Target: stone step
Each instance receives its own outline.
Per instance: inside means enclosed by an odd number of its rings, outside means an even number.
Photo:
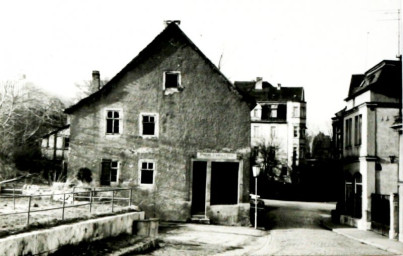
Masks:
[[[204,215],[192,215],[191,220],[192,223],[209,224],[210,224],[210,220]]]

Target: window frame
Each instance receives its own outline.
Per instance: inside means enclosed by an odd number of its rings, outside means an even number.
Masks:
[[[270,104],[270,110],[269,117],[272,118],[278,118],[278,104]]]
[[[70,146],[70,141],[69,137],[63,137],[63,148],[64,150],[68,150]],[[67,146],[65,145],[67,144]],[[67,140],[67,143],[66,142]]]
[[[110,168],[109,179],[109,185],[100,185],[103,186],[115,186],[119,184],[120,171],[121,167],[121,163],[119,160],[107,158],[102,158],[101,161],[100,179],[102,179],[103,165],[102,163],[104,162],[108,162],[110,163],[109,170]],[[116,169],[116,181],[112,181],[112,170],[115,169]],[[113,163],[117,163],[115,168],[112,165]],[[102,181],[99,182],[102,183]]]
[[[120,136],[123,132],[123,109],[121,108],[104,108],[103,114],[104,112],[104,119],[103,117],[104,123],[104,133],[106,137],[111,137]],[[119,118],[115,119],[116,118],[112,118],[112,120],[119,120],[119,132],[117,133],[109,133],[107,132],[108,126],[107,122],[108,118],[108,113],[109,111],[118,112],[119,114]]]
[[[297,106],[293,106],[293,108],[292,117],[297,118],[300,116],[298,112],[299,112],[299,107]]]
[[[163,83],[162,85],[163,91],[170,90],[178,90],[182,87],[181,84],[181,72],[179,71],[164,71],[163,74]],[[167,79],[166,78],[167,74],[176,74],[177,76],[177,87],[166,87],[166,83]]]
[[[158,138],[159,134],[159,114],[154,112],[141,112],[139,115],[139,135],[143,138]],[[152,135],[147,134],[143,134],[143,117],[145,116],[150,116],[154,117],[154,134]]]
[[[356,146],[357,146],[361,145],[362,141],[362,116],[361,114],[354,117],[354,138],[355,136],[354,141]]]
[[[293,128],[293,136],[294,138],[298,138],[299,136],[298,137],[299,133],[298,135],[299,131],[298,126],[294,125]]]
[[[139,159],[138,164],[138,184],[142,187],[149,188],[154,186],[155,185],[156,171],[157,170],[156,161],[155,159]],[[148,163],[146,164],[152,163],[153,165],[153,170],[152,168],[153,173],[152,178],[152,182],[151,184],[147,183],[142,183],[142,179],[143,171],[142,164],[144,163]],[[146,170],[149,171],[149,169]]]

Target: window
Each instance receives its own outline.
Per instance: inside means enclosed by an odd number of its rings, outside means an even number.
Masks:
[[[258,126],[253,126],[253,137],[258,138],[256,137],[260,137],[260,127]]]
[[[350,119],[346,119],[346,147],[351,147],[352,133],[352,123],[353,119],[349,118]]]
[[[144,137],[157,137],[158,135],[158,115],[154,113],[143,113],[141,114],[140,115],[140,135],[142,135]]]
[[[354,133],[355,135],[355,145],[361,145],[361,137],[362,121],[362,115],[357,115],[359,116],[355,116],[354,121],[355,121],[354,125],[355,129]]]
[[[345,145],[346,147],[350,147],[352,143],[352,120],[350,117],[348,120],[347,118],[345,122],[346,128]]]
[[[69,147],[69,139],[70,138],[64,137],[64,143],[63,141],[64,149],[68,149]]]
[[[180,72],[176,71],[167,71],[169,72],[164,72],[164,84],[163,89],[175,88],[179,88],[180,86]]]
[[[294,106],[293,109],[293,117],[298,117],[298,106]]]
[[[298,126],[294,126],[293,129],[294,127],[293,131],[293,135],[295,138],[298,137]]]
[[[115,160],[106,159],[102,159],[101,174],[101,185],[109,185],[112,183],[117,183],[119,178],[119,162]]]
[[[140,160],[140,184],[149,185],[155,184],[154,183],[154,178],[155,164],[153,160]]]
[[[253,112],[253,117],[258,118],[258,109],[254,109]]]
[[[306,118],[306,108],[305,107],[301,107],[300,112],[300,117],[302,118]]]
[[[277,118],[277,110],[278,106],[276,105],[271,105],[270,117],[273,118]]]
[[[276,134],[276,128],[277,127],[273,126],[271,128],[271,138],[275,138]]]
[[[301,128],[300,129],[300,138],[305,138],[305,129]]]
[[[106,134],[119,134],[120,132],[119,125],[120,127],[120,112],[116,110],[107,110],[106,113]]]

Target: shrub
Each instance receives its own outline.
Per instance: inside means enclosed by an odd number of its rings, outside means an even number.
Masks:
[[[78,180],[83,182],[90,183],[92,180],[92,171],[90,169],[86,168],[80,168],[78,172],[76,177],[77,177]]]

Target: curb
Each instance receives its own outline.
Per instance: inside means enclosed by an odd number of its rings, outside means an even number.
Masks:
[[[371,241],[370,241],[346,234],[337,230],[337,228],[334,228],[327,224],[325,220],[321,219],[320,222],[320,226],[327,230],[331,231],[349,238],[360,242],[366,244],[370,245],[375,247],[395,254],[402,255],[402,251],[396,250],[392,248],[387,247],[379,244],[380,243],[375,243]]]
[[[146,238],[142,240],[131,246],[121,249],[110,254],[107,255],[110,256],[120,256],[136,254],[140,254],[145,252],[151,250],[155,249],[159,247],[159,239],[151,238]]]

